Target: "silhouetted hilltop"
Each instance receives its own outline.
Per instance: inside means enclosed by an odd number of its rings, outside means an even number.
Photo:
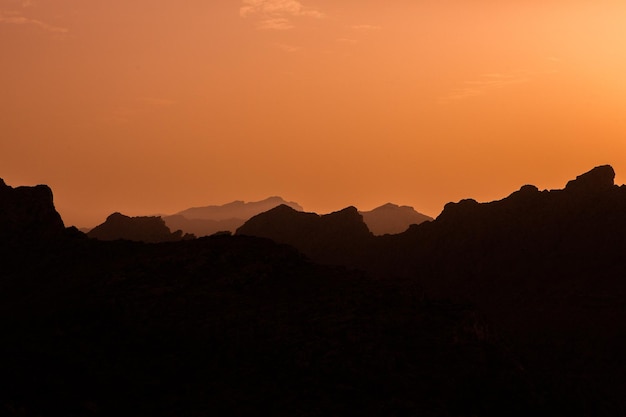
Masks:
[[[369,229],[374,235],[397,234],[406,231],[411,224],[420,224],[426,221],[432,221],[433,219],[416,211],[413,207],[407,206],[399,206],[391,203],[387,203],[370,211],[361,211],[360,213]]]
[[[54,208],[52,191],[45,185],[39,185],[32,187],[25,186],[14,188],[7,185],[0,178],[0,244],[11,244],[21,242],[30,242],[45,241],[59,237],[64,234],[65,228],[61,218]]]
[[[119,213],[113,213],[107,218],[105,222],[88,232],[87,236],[100,240],[108,241],[121,239],[149,243],[179,241],[185,239],[193,239],[194,235],[184,234],[180,229],[172,233],[161,217],[151,216],[130,217]]]
[[[345,263],[343,257],[360,250],[363,244],[373,237],[356,208],[349,207],[339,211],[324,215],[297,211],[286,205],[282,205],[253,217],[237,230],[236,234],[269,238],[277,242],[289,244],[294,246],[313,259],[329,263]]]

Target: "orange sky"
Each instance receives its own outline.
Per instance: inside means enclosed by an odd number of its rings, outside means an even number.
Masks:
[[[300,203],[308,211],[326,212],[352,205],[367,210],[389,201],[414,206],[417,210],[436,217],[446,202],[471,197],[483,202],[501,198],[528,182],[543,188],[562,188],[568,180],[597,165],[611,163],[623,184],[626,169],[626,1],[395,0],[391,2],[368,0],[108,0],[0,0],[0,176],[11,186],[45,183],[54,188],[55,202],[67,225],[94,226],[115,210],[131,215],[175,212],[193,206],[225,203],[236,199],[254,201],[274,194]]]

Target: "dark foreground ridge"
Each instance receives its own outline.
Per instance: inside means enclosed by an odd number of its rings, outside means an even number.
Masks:
[[[440,216],[397,235],[373,236],[354,207],[321,217],[281,206],[251,219],[238,233],[258,233],[296,248],[260,237],[223,235],[185,241],[151,244],[126,241],[105,242],[86,238],[79,231],[63,229],[48,188],[0,187],[0,263],[0,325],[3,330],[0,364],[0,414],[12,416],[167,416],[256,415],[312,416],[343,415],[496,416],[623,416],[626,411],[626,307],[626,188],[613,185],[613,169],[601,166],[569,183],[564,190],[542,191],[527,185],[503,200],[482,204],[469,199],[447,206]]]

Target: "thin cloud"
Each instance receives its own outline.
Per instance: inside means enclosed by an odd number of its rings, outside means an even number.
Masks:
[[[294,53],[299,51],[302,49],[301,47],[284,44],[275,44],[275,46],[285,52],[290,53]]]
[[[260,20],[257,26],[258,29],[267,30],[285,30],[292,29],[294,26],[290,19],[297,17],[324,18],[324,14],[313,8],[307,7],[297,0],[244,0],[238,12],[242,18],[255,18]]]
[[[21,25],[30,25],[35,26],[43,30],[54,33],[63,34],[69,32],[67,28],[55,26],[51,25],[39,20],[35,19],[28,18],[24,16],[19,12],[7,11],[0,11],[0,23],[8,24]]]
[[[288,30],[294,27],[292,23],[288,19],[282,18],[274,18],[270,19],[266,19],[259,22],[256,27],[260,30]]]
[[[153,97],[140,97],[136,99],[136,103],[147,105],[145,106],[160,107],[168,107],[177,104],[177,102],[173,100],[165,98]]]
[[[346,44],[356,44],[358,41],[354,39],[346,38],[339,38],[335,40],[339,43]]]
[[[486,94],[491,91],[503,88],[507,86],[528,82],[532,80],[531,74],[521,71],[520,72],[507,74],[499,73],[492,73],[484,74],[477,80],[466,81],[463,87],[455,89],[448,94],[439,99],[440,103],[462,100]]]
[[[158,97],[135,97],[117,105],[108,116],[102,118],[102,121],[118,123],[126,123],[143,114],[148,114],[153,111],[168,108],[177,104],[177,102],[170,99]]]
[[[498,88],[509,85],[514,84],[525,82],[530,80],[529,76],[522,73],[518,74],[511,74],[492,73],[488,74],[484,74],[481,79],[474,81],[467,81],[466,84],[471,85],[475,85],[479,87],[484,89],[493,88]]]
[[[383,28],[381,26],[364,24],[360,24],[362,25],[354,25],[350,26],[350,30],[351,29],[359,31],[375,31],[380,30]]]

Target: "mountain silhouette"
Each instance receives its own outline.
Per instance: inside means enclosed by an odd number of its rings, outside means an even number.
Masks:
[[[121,239],[149,243],[178,241],[181,240],[194,238],[194,235],[184,234],[180,229],[172,233],[161,217],[153,216],[130,217],[116,212],[107,217],[105,222],[97,226],[87,233],[87,237],[108,241]]]
[[[303,210],[301,206],[294,202],[288,202],[280,197],[270,197],[262,201],[252,202],[235,201],[224,205],[215,205],[190,208],[170,216],[162,216],[166,223],[172,230],[182,230],[187,233],[191,233],[197,236],[206,236],[223,231],[227,231],[234,232],[249,219],[258,214],[269,210],[282,204],[289,206],[299,211]]]
[[[350,262],[346,257],[353,253],[360,253],[364,246],[373,236],[364,222],[363,217],[355,207],[349,207],[339,211],[324,215],[297,211],[287,205],[282,205],[253,217],[235,232],[239,235],[245,235],[269,238],[279,243],[284,243],[294,246],[313,259],[327,263],[336,264],[345,264]]]
[[[59,237],[64,234],[65,228],[61,217],[54,208],[52,191],[45,185],[39,185],[32,187],[21,187],[13,188],[7,185],[0,178],[0,242],[4,245],[17,244],[23,242],[30,243],[45,242]]]
[[[406,231],[411,224],[420,224],[426,221],[434,220],[430,217],[415,211],[413,207],[407,206],[399,206],[391,203],[387,203],[370,211],[361,211],[360,213],[369,229],[374,235],[397,234]]]
[[[283,205],[252,217],[234,236],[223,235],[183,241],[148,244],[124,240],[99,241],[62,228],[48,188],[16,192],[3,184],[0,205],[3,249],[0,253],[0,325],[3,330],[0,359],[0,415],[247,415],[258,413],[275,415],[590,416],[622,416],[626,407],[626,337],[626,255],[626,187],[614,185],[614,170],[603,165],[573,179],[562,190],[541,190],[528,184],[499,201],[482,203],[469,199],[447,204],[436,220],[411,226],[403,233],[374,236],[354,206],[326,215],[299,212]],[[16,246],[8,237],[32,236]]]
[[[191,208],[176,213],[190,219],[228,220],[233,218],[244,219],[248,219],[257,214],[264,212],[282,204],[289,206],[299,211],[303,210],[301,206],[294,202],[288,202],[279,197],[270,197],[262,201],[252,202],[234,201],[230,203],[222,205],[215,205]]]

